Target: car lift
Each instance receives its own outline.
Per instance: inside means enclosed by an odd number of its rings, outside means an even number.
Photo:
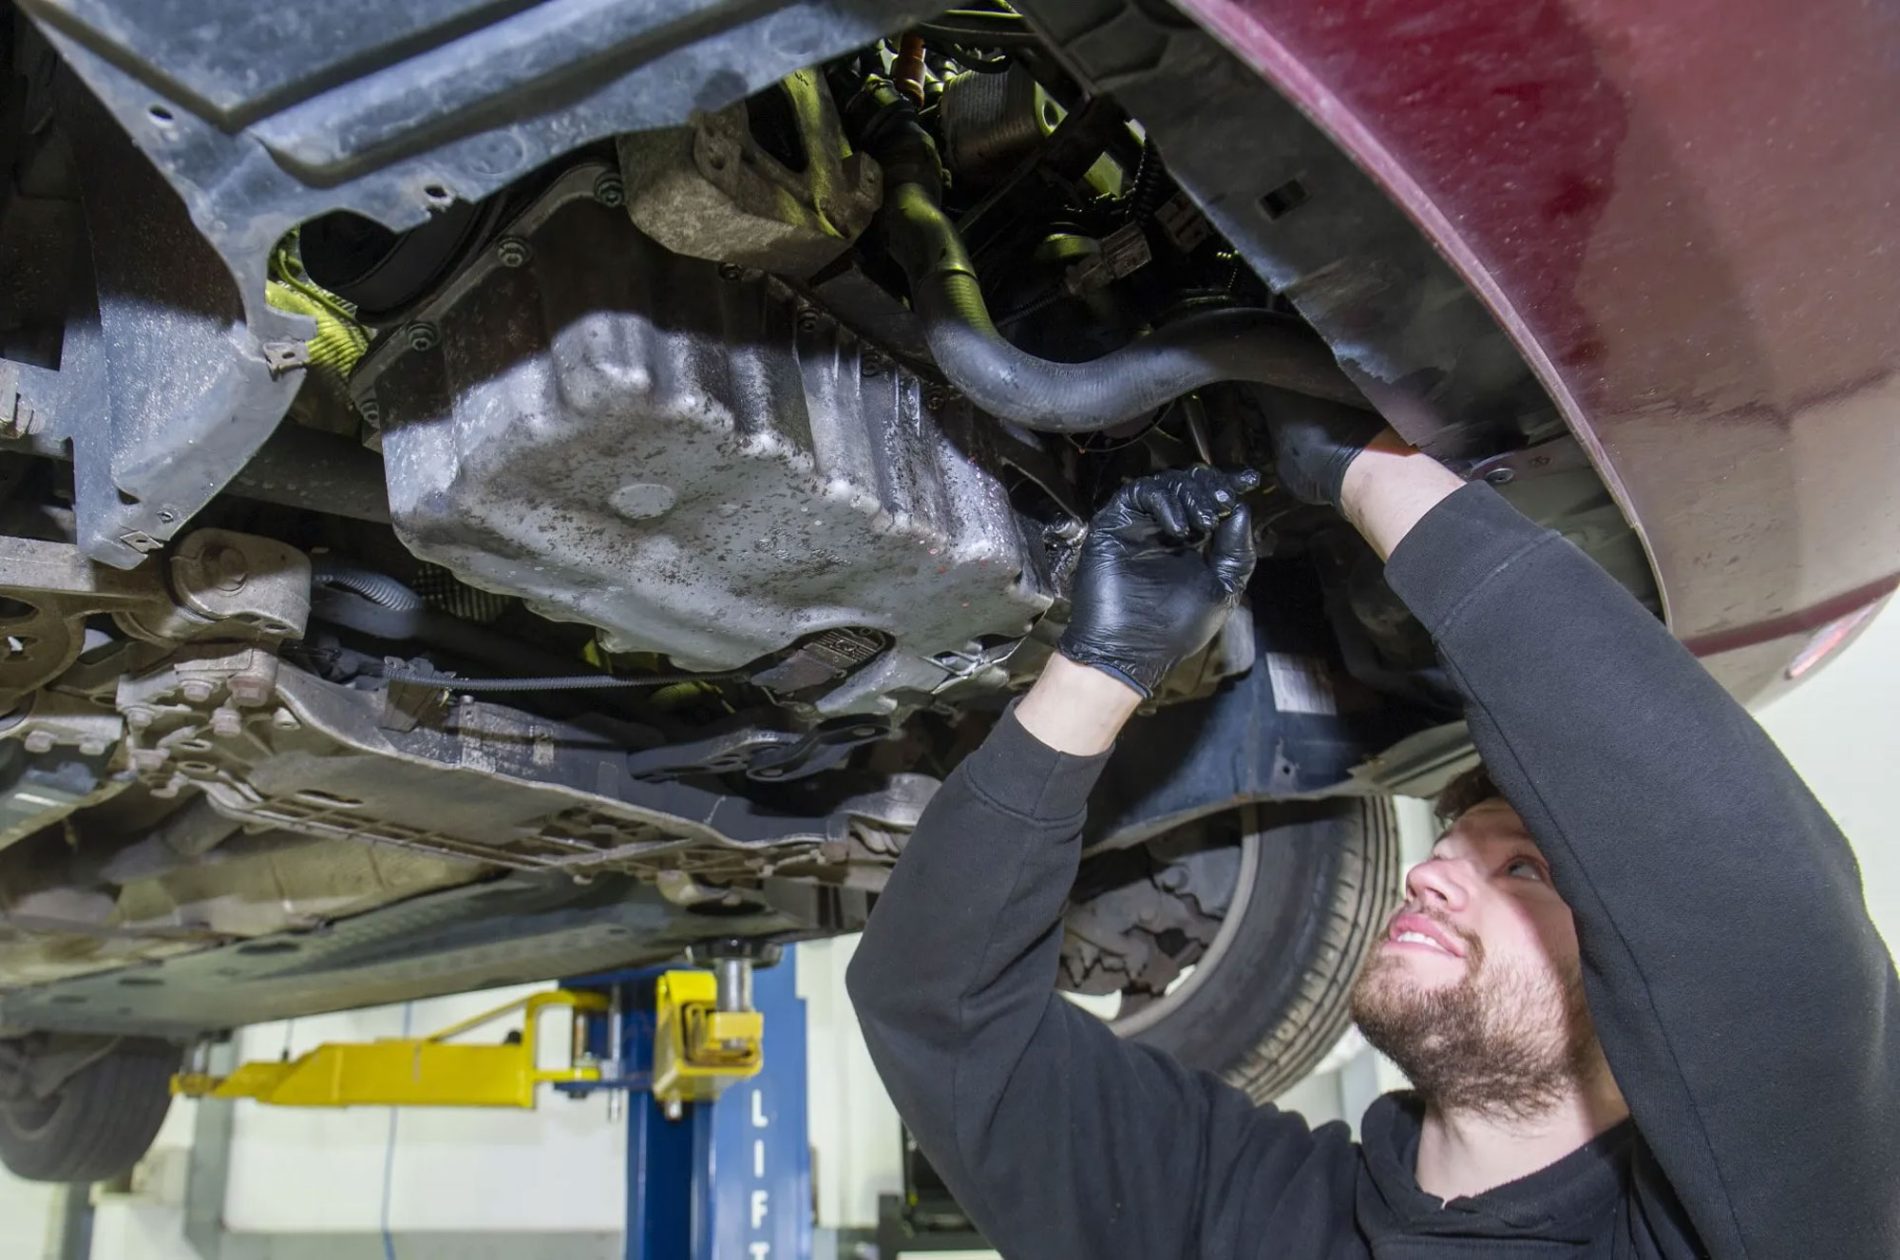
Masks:
[[[779,966],[779,950],[746,942],[726,942],[704,957],[711,968],[634,970],[579,977],[423,1037],[325,1044],[293,1060],[250,1062],[219,1078],[197,1070],[173,1078],[173,1093],[189,1097],[242,1098],[288,1106],[455,1106],[532,1108],[543,1082],[575,1098],[609,1090],[609,1116],[629,1095],[626,1257],[658,1260],[806,1260],[811,1251],[810,1158],[807,1142],[805,1016],[789,957]],[[540,1017],[558,1009],[572,1016],[569,1062],[544,1068],[536,1062]],[[497,1042],[467,1042],[466,1034],[520,1010],[525,1027]]]

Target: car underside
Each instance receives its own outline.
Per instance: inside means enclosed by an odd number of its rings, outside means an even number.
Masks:
[[[1643,549],[1516,349],[1406,216],[1304,116],[1179,13],[1155,3],[990,4],[935,17],[902,4],[515,6],[499,16],[453,1],[245,20],[241,6],[34,3],[7,17],[4,385],[0,437],[0,1030],[19,1064],[63,1057],[67,1078],[126,1038],[182,1044],[247,1022],[665,959],[687,949],[854,931],[934,790],[1051,654],[1088,515],[1127,478],[1196,462],[1270,467],[1261,416],[1270,409],[1371,407],[1458,470],[1488,479],[1656,605]],[[1095,798],[1064,958],[1064,987],[1121,998],[1117,1021],[1272,1094],[1312,1064],[1344,1025],[1342,1002],[1299,999],[1294,965],[1266,1023],[1208,1037],[1181,1008],[1235,949],[1350,969],[1397,886],[1388,793],[1428,793],[1471,756],[1428,638],[1383,583],[1379,560],[1333,512],[1294,502],[1268,481],[1254,506],[1261,560],[1250,598],[1211,646],[1166,679]],[[1346,924],[1328,938],[1308,902]]]

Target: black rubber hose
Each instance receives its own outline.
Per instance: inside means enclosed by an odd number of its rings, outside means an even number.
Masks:
[[[973,266],[957,232],[924,182],[913,179],[890,183],[881,215],[887,240],[910,282],[913,306],[932,354],[946,379],[980,409],[1033,430],[1068,434],[1098,432],[1132,421],[1197,389],[1226,380],[1268,384],[1311,396],[1359,406],[1367,405],[1320,338],[1280,316],[1258,309],[1226,309],[1185,317],[1101,358],[1077,364],[1049,361],[1023,352],[1005,339],[991,320]]]
[[[326,554],[312,556],[312,581],[315,585],[349,591],[384,609],[399,613],[416,613],[426,608],[426,601],[421,595],[390,576]]]

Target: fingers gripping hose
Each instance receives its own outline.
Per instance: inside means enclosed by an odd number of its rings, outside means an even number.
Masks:
[[[1365,402],[1318,337],[1262,310],[1227,309],[1191,316],[1165,326],[1102,358],[1077,364],[1049,361],[1023,352],[1003,338],[989,316],[973,266],[958,235],[929,187],[916,179],[891,183],[881,215],[889,242],[911,285],[913,308],[923,325],[927,342],[943,375],[979,408],[1033,430],[1056,433],[1091,433],[1129,422],[1192,391],[1223,380],[1269,384],[1308,395],[1363,406]]]

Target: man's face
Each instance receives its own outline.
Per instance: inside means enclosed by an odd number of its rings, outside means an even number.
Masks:
[[[1407,875],[1408,903],[1393,917],[1354,989],[1353,1012],[1368,1040],[1391,1057],[1429,1100],[1442,1107],[1527,1116],[1542,1110],[1576,1087],[1602,1063],[1582,993],[1578,945],[1572,914],[1552,885],[1548,866],[1515,810],[1499,797],[1466,810],[1437,842],[1430,857]]]

